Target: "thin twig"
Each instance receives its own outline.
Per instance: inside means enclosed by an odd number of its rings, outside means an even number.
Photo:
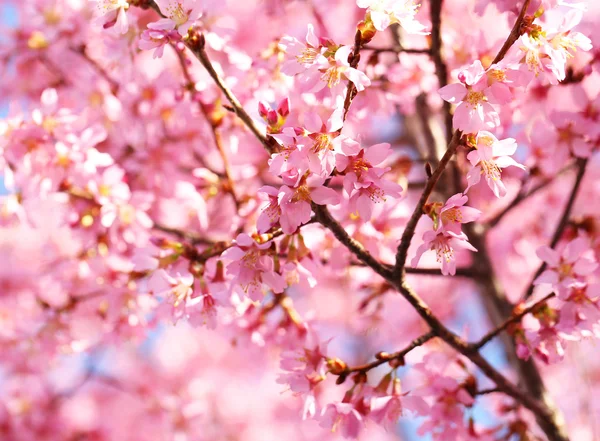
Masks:
[[[337,375],[346,375],[358,372],[365,373],[383,364],[388,363],[391,361],[402,361],[407,354],[414,349],[425,344],[437,335],[431,331],[413,340],[407,347],[400,351],[390,354],[378,354],[377,360],[361,365],[346,368],[343,372]]]
[[[403,232],[400,243],[397,250],[396,257],[396,261],[394,271],[394,277],[400,279],[405,266],[408,250],[416,229],[417,224],[423,213],[423,208],[436,185],[446,166],[459,146],[461,133],[460,131],[456,131],[445,153],[440,162],[428,180],[419,200]]]
[[[366,45],[362,47],[365,50],[371,50],[377,53],[382,53],[387,52],[398,53],[421,54],[430,54],[432,49],[426,48],[406,48],[402,46],[388,47],[377,47]]]
[[[474,350],[479,350],[498,335],[505,330],[511,325],[520,321],[523,317],[529,313],[534,311],[547,302],[551,298],[555,297],[555,293],[551,293],[546,296],[532,305],[526,308],[519,313],[509,318],[503,323],[488,333],[477,342],[471,345]]]

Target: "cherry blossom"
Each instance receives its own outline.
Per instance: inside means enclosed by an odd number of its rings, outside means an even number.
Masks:
[[[488,185],[496,197],[504,197],[507,191],[505,186],[501,179],[503,169],[512,165],[525,170],[525,166],[516,162],[511,156],[516,152],[517,145],[514,139],[510,138],[499,140],[491,133],[486,131],[480,131],[477,136],[475,149],[470,152],[467,157],[471,164],[472,168],[467,175],[468,185],[467,190],[478,183],[483,175]]]
[[[412,259],[411,264],[414,268],[417,266],[422,256],[425,252],[431,250],[436,252],[436,261],[441,264],[441,270],[444,275],[455,275],[456,271],[456,265],[455,250],[463,250],[478,251],[468,241],[468,237],[462,232],[458,234],[451,231],[437,232],[429,230],[424,233],[423,238],[423,243],[417,250],[415,257]]]
[[[485,71],[480,61],[476,61],[466,69],[459,73],[459,77],[460,83],[456,83],[445,86],[439,90],[440,95],[444,100],[457,105],[453,118],[453,125],[455,129],[470,133],[474,133],[480,130],[496,128],[500,122],[498,114],[496,110],[492,104],[496,103],[498,93],[494,94],[496,88],[488,87],[487,78],[485,75]]]
[[[598,414],[590,399],[600,390],[600,362],[593,347],[600,335],[600,228],[599,185],[600,107],[599,6],[590,0],[478,0],[418,2],[410,0],[304,1],[282,0],[95,0],[91,1],[5,0],[0,7],[0,372],[0,439],[19,441],[90,440],[104,441],[244,439],[412,441],[418,437],[434,441],[595,440]]]
[[[560,253],[546,246],[542,246],[536,250],[537,256],[546,263],[548,268],[533,282],[536,284],[550,284],[552,288],[557,290],[557,294],[561,297],[568,295],[570,285],[574,282],[583,280],[599,266],[596,261],[588,256],[589,244],[585,238],[579,237],[570,242],[563,248]]]
[[[398,1],[392,0],[357,0],[358,7],[362,8],[366,8],[374,27],[379,31],[383,31],[388,28],[391,24],[398,23],[410,34],[429,34],[425,31],[426,27],[414,19],[420,5],[413,0],[402,0]]]
[[[203,15],[203,3],[199,0],[156,0],[156,3],[166,18],[161,19],[148,25],[149,28],[155,30],[177,30],[182,37],[185,37],[189,28]]]

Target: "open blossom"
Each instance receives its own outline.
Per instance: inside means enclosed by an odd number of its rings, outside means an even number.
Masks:
[[[433,402],[427,413],[427,418],[419,428],[418,433],[422,435],[430,433],[435,441],[444,441],[470,439],[465,436],[468,430],[465,420],[465,412],[475,403],[474,399],[456,379],[437,372],[426,369],[427,381],[425,385],[414,392],[417,396],[428,396],[433,398]]]
[[[347,46],[342,46],[337,49],[333,58],[328,59],[326,64],[321,58],[319,61],[319,70],[322,74],[320,78],[320,82],[312,91],[317,91],[326,86],[331,89],[338,85],[343,77],[353,83],[358,92],[363,91],[366,87],[370,86],[371,82],[367,75],[361,71],[350,66],[348,59],[353,47]]]
[[[325,49],[314,32],[314,26],[308,23],[308,28],[305,40],[305,44],[293,37],[286,36],[281,39],[280,46],[291,58],[286,60],[282,67],[282,72],[290,76],[296,75],[315,65],[319,59],[324,58],[322,54]]]
[[[193,275],[181,265],[177,265],[176,269],[171,267],[168,271],[164,269],[159,269],[153,273],[148,282],[147,287],[152,294],[162,299],[162,304],[167,312],[171,314],[174,322],[176,322],[180,319],[189,317],[190,309],[195,307],[200,299],[192,299],[194,279]]]
[[[306,116],[304,127],[300,127],[294,128],[295,135],[301,137],[299,141],[304,144],[301,149],[303,155],[307,160],[307,167],[302,168],[307,169],[316,174],[331,174],[335,165],[335,157],[336,153],[340,153],[341,143],[345,142],[345,138],[338,135],[343,125],[343,106],[338,106],[324,123],[317,113],[310,113]]]
[[[281,293],[287,286],[283,277],[275,271],[273,258],[266,252],[271,246],[271,242],[259,243],[246,234],[243,233],[238,235],[235,241],[235,245],[224,252],[220,257],[231,262],[226,267],[228,274],[234,277],[232,283],[239,285],[249,294],[251,298],[258,298],[262,291],[263,282],[276,293]]]
[[[467,157],[473,167],[467,175],[468,185],[467,190],[480,181],[482,175],[484,176],[488,185],[496,197],[504,197],[507,191],[505,186],[501,179],[502,169],[512,165],[522,169],[526,167],[516,162],[511,156],[516,152],[517,145],[514,139],[510,138],[499,140],[491,133],[486,131],[480,131],[477,136],[476,141],[476,148],[467,155]]]
[[[146,29],[141,35],[139,43],[139,49],[146,50],[154,49],[153,58],[160,58],[163,54],[165,45],[180,41],[181,37],[179,33],[173,30],[153,29]]]
[[[572,30],[581,20],[584,14],[581,9],[573,8],[564,15],[560,24],[554,28],[543,29],[537,25],[533,25],[529,33],[522,35],[519,40],[521,45],[520,50],[524,55],[524,60],[527,66],[536,76],[543,72],[553,85],[566,78],[566,66],[568,59],[573,57],[578,48],[584,51],[588,51],[592,49],[591,41],[587,36]]]
[[[373,204],[385,201],[387,195],[396,198],[400,198],[402,190],[401,186],[393,182],[381,178],[390,168],[376,167],[388,158],[391,145],[384,143],[366,148],[355,145],[342,146],[343,154],[336,155],[336,169],[344,174],[343,188],[349,197],[350,209],[354,212],[358,213],[365,222],[371,220]]]
[[[269,228],[279,222],[285,234],[293,234],[299,226],[309,222],[312,212],[311,203],[313,202],[319,205],[337,205],[340,199],[339,194],[334,190],[323,185],[326,178],[314,176],[307,179],[302,178],[300,184],[294,187],[290,187],[286,185],[282,186],[278,191],[272,187],[268,186],[261,187],[261,192],[266,193],[269,197],[269,205],[265,207],[259,218],[259,229],[261,232],[268,231]]]
[[[299,55],[295,55],[296,59],[295,64],[286,63],[284,73],[291,75],[296,75],[303,91],[313,93],[321,90],[325,87],[332,89],[332,96],[341,95],[346,85],[341,81],[346,80],[351,81],[359,92],[370,86],[371,82],[365,73],[350,66],[348,58],[352,51],[352,46],[344,46],[325,48],[322,54],[313,47],[311,42],[301,51]],[[292,46],[292,54],[298,53],[298,46],[295,42]],[[324,56],[327,51],[333,55]]]
[[[556,290],[559,297],[563,298],[567,296],[569,292],[569,285],[576,281],[580,281],[593,272],[598,266],[597,262],[588,256],[588,251],[590,251],[589,243],[586,238],[579,237],[568,243],[561,252],[554,250],[547,246],[543,246],[537,249],[536,253],[540,259],[546,263],[547,268],[533,283],[537,285],[544,284],[549,284]]]
[[[94,11],[96,18],[96,23],[106,28],[114,27],[119,33],[123,34],[127,32],[129,26],[126,12],[129,7],[129,3],[125,0],[90,0],[96,2],[96,7]]]
[[[423,238],[424,243],[418,247],[416,254],[411,263],[412,267],[417,267],[422,255],[427,251],[431,250],[436,252],[436,261],[441,264],[442,275],[455,275],[456,271],[455,250],[463,250],[478,251],[468,241],[468,237],[463,233],[458,234],[448,231],[437,232],[430,230],[424,233]]]
[[[426,27],[416,20],[415,16],[418,11],[420,5],[413,0],[357,0],[357,6],[361,8],[366,8],[369,14],[374,27],[379,31],[383,31],[388,28],[391,24],[399,23],[406,32],[410,34],[419,34],[426,35],[430,33],[425,31]]]
[[[379,424],[381,424],[389,430],[393,430],[401,416],[405,415],[407,411],[423,416],[427,414],[429,410],[429,406],[424,399],[419,396],[410,395],[407,393],[402,393],[399,379],[393,379],[392,392],[390,395],[370,398],[370,407],[369,418]]]
[[[442,231],[451,231],[457,234],[461,233],[461,224],[475,221],[482,215],[481,211],[474,208],[465,206],[465,204],[468,200],[467,196],[461,193],[459,193],[450,197],[442,207],[439,210],[436,214],[438,229]]]
[[[499,116],[492,104],[503,100],[503,94],[494,93],[497,87],[489,87],[485,70],[478,59],[470,66],[459,73],[460,83],[450,84],[441,88],[438,92],[443,100],[457,105],[453,118],[453,127],[466,133],[474,133],[480,130],[496,128],[500,122]]]
[[[183,38],[188,33],[188,29],[194,25],[195,21],[199,19],[203,13],[203,2],[200,0],[155,0],[165,18],[161,19],[148,25],[148,28],[156,30],[177,30]]]
[[[347,438],[357,438],[364,425],[364,419],[360,412],[355,407],[352,403],[336,402],[338,403],[329,403],[323,410],[320,417],[320,426],[326,428],[331,429],[332,432],[335,432],[339,429],[342,435]]]
[[[588,284],[580,282],[574,282],[568,288],[568,294],[563,296],[564,303],[560,310],[560,318],[556,328],[563,333],[570,334],[580,335],[584,337],[600,337],[600,283]]]

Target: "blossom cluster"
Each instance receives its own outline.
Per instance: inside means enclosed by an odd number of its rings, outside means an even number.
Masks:
[[[598,8],[592,2],[552,0],[442,2],[417,2],[413,0],[226,0],[29,0],[25,2],[3,1],[0,10],[17,13],[16,23],[0,24],[0,112],[0,173],[0,438],[14,441],[175,439],[316,440],[395,440],[399,420],[408,439],[488,441],[542,439],[548,427],[537,423],[549,396],[556,396],[574,440],[593,441],[595,411],[571,390],[599,391],[600,359],[570,354],[568,340],[587,350],[587,340],[600,338],[600,237],[598,197],[600,128]],[[537,372],[551,389],[536,397],[531,378],[519,377],[526,393],[511,384],[519,369],[496,369],[497,361],[468,340],[488,326],[482,304],[493,325],[489,340],[507,330],[523,363],[535,356],[557,370]],[[530,278],[532,295],[521,296]]]

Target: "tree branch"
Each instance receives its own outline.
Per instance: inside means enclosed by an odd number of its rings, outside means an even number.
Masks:
[[[336,375],[348,375],[352,373],[365,373],[383,364],[393,361],[402,361],[407,354],[414,349],[425,344],[430,340],[437,336],[434,332],[431,331],[413,340],[407,347],[400,351],[391,354],[379,353],[377,356],[377,360],[361,365],[353,367],[348,367],[341,373]]]
[[[461,131],[456,131],[453,136],[451,141],[445,153],[440,162],[428,180],[419,200],[403,232],[400,243],[397,250],[396,257],[396,261],[394,271],[394,277],[401,280],[406,261],[408,250],[416,229],[418,222],[423,214],[423,208],[436,185],[446,166],[456,151],[460,143]]]
[[[518,314],[514,315],[506,320],[506,321],[484,336],[476,343],[472,344],[473,350],[479,350],[498,335],[505,330],[511,325],[518,322],[526,315],[531,312],[533,312],[550,299],[555,297],[555,293],[551,293],[546,296],[542,299],[530,306],[526,308]]]

